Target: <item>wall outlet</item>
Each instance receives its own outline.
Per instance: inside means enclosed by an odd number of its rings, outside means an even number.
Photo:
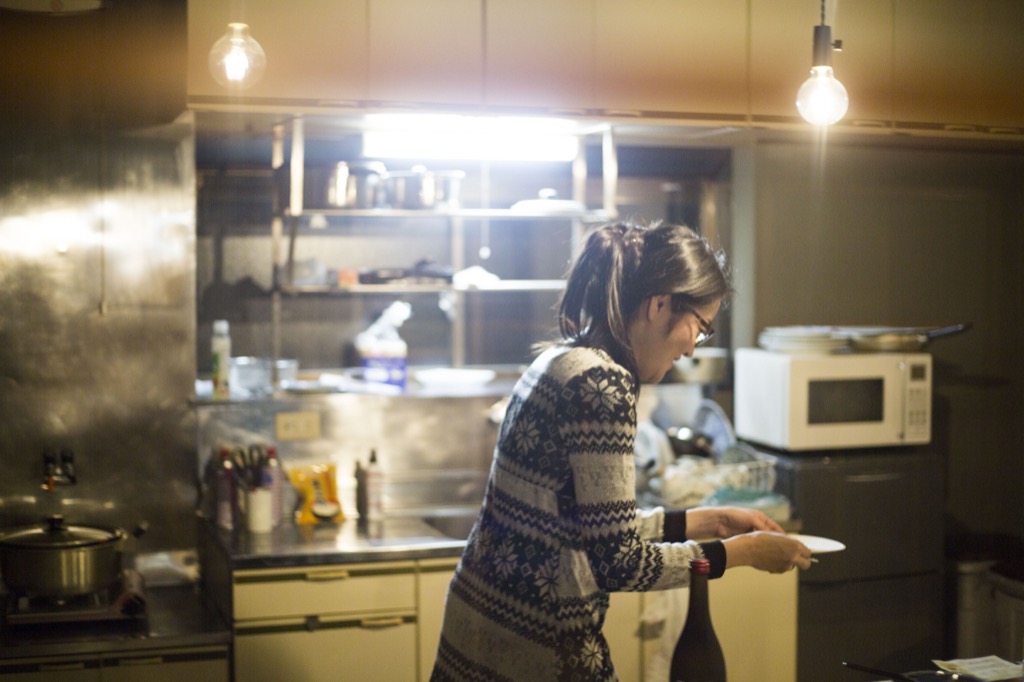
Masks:
[[[320,438],[321,433],[319,412],[284,412],[276,414],[275,420],[276,440],[283,441],[313,440]]]

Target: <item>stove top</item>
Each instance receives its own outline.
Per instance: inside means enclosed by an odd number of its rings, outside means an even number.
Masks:
[[[133,570],[125,570],[117,581],[107,589],[99,592],[67,597],[44,597],[7,594],[4,621],[7,627],[72,623],[84,624],[97,623],[131,626],[146,623],[147,609],[142,575]]]

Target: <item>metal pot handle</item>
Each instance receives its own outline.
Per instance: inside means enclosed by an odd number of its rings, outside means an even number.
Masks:
[[[972,323],[963,323],[942,327],[928,331],[925,335],[928,341],[940,337],[958,334],[967,331],[972,327]]]

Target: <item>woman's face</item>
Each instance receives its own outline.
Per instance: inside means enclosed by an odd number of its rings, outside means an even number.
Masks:
[[[692,357],[700,333],[708,331],[693,312],[672,313],[670,296],[656,296],[651,298],[648,304],[631,326],[631,340],[641,381],[645,383],[659,383],[681,356]],[[711,324],[720,308],[720,300],[706,306],[697,308],[696,312]]]

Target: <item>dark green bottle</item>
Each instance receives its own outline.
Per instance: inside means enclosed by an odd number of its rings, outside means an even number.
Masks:
[[[726,682],[726,669],[724,657],[720,644],[714,631],[710,615],[708,591],[708,578],[710,570],[710,562],[706,559],[694,559],[690,561],[691,579],[687,617],[684,627],[673,653],[669,678],[671,682]]]

